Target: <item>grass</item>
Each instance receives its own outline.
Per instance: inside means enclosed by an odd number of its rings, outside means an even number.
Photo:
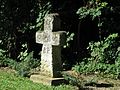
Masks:
[[[78,89],[70,85],[66,85],[54,86],[49,86],[41,84],[35,83],[34,83],[27,78],[22,77],[14,73],[14,71],[7,69],[9,68],[5,69],[6,70],[0,68],[0,90],[74,90]],[[96,87],[99,89],[99,87],[102,88],[100,87],[105,88],[105,87],[110,89],[107,90],[120,90],[119,88],[120,86],[120,80],[115,80],[107,78],[101,78],[97,76],[93,76],[89,75],[91,76],[87,75],[89,76],[81,76],[78,78],[77,79],[83,80],[83,84],[84,82],[87,86],[88,83],[88,87],[82,87],[85,88],[89,88],[89,84],[90,86],[93,85],[98,85],[98,87],[96,86],[95,87]],[[112,85],[113,85],[113,87],[109,86]],[[87,89],[83,89],[81,90],[85,90]],[[81,83],[82,85],[82,80]],[[93,88],[94,88],[94,86],[92,87]],[[105,90],[107,89],[102,89]],[[96,90],[98,89],[96,89],[94,89]],[[119,89],[116,89],[117,88]]]
[[[72,86],[68,85],[64,85],[56,86],[57,87],[53,86],[48,86],[36,83],[34,83],[27,78],[25,78],[21,77],[14,73],[2,70],[0,70],[0,90],[74,90],[76,89]]]

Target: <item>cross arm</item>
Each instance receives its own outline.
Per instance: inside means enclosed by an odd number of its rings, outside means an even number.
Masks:
[[[57,45],[63,46],[66,42],[66,32],[64,31],[56,31],[58,32],[53,32],[52,39],[52,45],[59,46]]]

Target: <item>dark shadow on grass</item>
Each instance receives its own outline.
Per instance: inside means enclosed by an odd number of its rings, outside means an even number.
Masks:
[[[97,83],[91,82],[93,83],[89,83],[85,84],[85,86],[89,86],[100,87],[107,87],[105,88],[109,87],[113,87],[113,85],[112,84],[104,83],[99,83],[101,84]]]
[[[100,83],[100,84],[92,82],[93,83],[88,83],[84,85],[86,86],[82,87],[77,86],[80,88],[78,89],[80,90],[95,90],[95,88],[109,88],[114,86],[111,84],[104,83]]]

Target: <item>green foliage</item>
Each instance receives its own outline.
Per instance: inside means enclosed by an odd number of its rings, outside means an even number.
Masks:
[[[20,62],[18,62],[14,60],[7,57],[6,56],[4,53],[5,53],[5,51],[1,49],[0,50],[0,67],[4,67],[8,66],[9,67],[16,70],[19,75],[24,76],[29,76],[30,74],[30,70],[34,68],[35,68],[40,65],[40,61],[36,59],[33,58],[33,52],[29,53],[28,54],[28,50],[25,50],[23,53],[22,51],[18,57],[19,60],[20,58]],[[24,49],[26,46],[26,44],[22,45],[23,47]]]
[[[6,53],[6,51],[2,49],[0,49],[0,67],[4,67],[8,66],[12,67],[10,66],[15,67],[16,67],[16,62],[12,59],[8,58],[5,53]]]
[[[90,57],[86,58],[84,58],[82,62],[79,64],[74,66],[73,69],[74,70],[77,72],[83,74],[81,73],[86,74],[103,74],[103,75],[107,74],[112,78],[119,78],[120,72],[120,66],[119,68],[120,62],[120,49],[119,45],[120,45],[118,34],[111,34],[113,35],[109,35],[105,40],[97,42],[93,42],[89,43],[89,47],[87,49],[91,50],[90,51]]]
[[[0,49],[0,67],[5,66],[7,66],[8,61],[6,59],[5,52],[7,51]]]
[[[39,10],[39,14],[36,21],[36,25],[32,26],[30,26],[30,29],[36,29],[37,28],[39,30],[43,30],[43,25],[44,27],[43,23],[44,25],[44,18],[51,10],[51,3],[49,2],[45,4],[46,5],[41,6]]]
[[[75,34],[73,33],[67,32],[67,34],[66,45],[62,46],[65,48],[70,47],[70,41],[72,41]]]
[[[63,76],[65,79],[66,80],[70,83],[69,84],[77,86],[81,88],[82,88],[88,85],[93,84],[97,84],[99,77],[98,77],[95,75],[91,77],[92,76],[88,76],[78,75],[74,73],[75,74],[63,73]]]
[[[83,86],[83,82],[81,81],[79,81],[81,80],[77,78],[68,74],[64,73],[63,72],[63,76],[65,80],[69,82],[69,84],[81,87]]]
[[[96,0],[89,0],[87,4],[89,4],[78,9],[77,14],[79,14],[79,19],[82,19],[88,16],[89,14],[92,18],[93,21],[96,17],[97,17],[101,16],[101,12],[102,14],[101,10],[106,7],[108,3],[106,2],[100,2]]]
[[[111,0],[106,1],[104,0],[84,0],[84,2],[82,6],[80,7],[76,13],[79,15],[79,18],[81,21],[84,20],[82,21],[86,20],[86,16],[88,21],[88,18],[92,20],[93,20],[93,22],[97,23],[98,30],[99,34],[99,39],[101,40],[108,35],[112,33],[119,33],[120,28],[119,24],[120,24],[119,20],[120,22],[119,14],[120,10],[119,5],[120,7],[120,2],[119,0],[115,1]]]
[[[22,50],[19,55],[17,59],[21,60],[20,61],[20,63],[19,61],[14,69],[18,72],[19,75],[24,76],[29,76],[31,74],[30,71],[31,69],[35,68],[40,65],[40,60],[34,59],[33,56],[33,52],[29,53],[28,52],[28,48],[26,43],[24,44],[22,44],[22,46],[21,50]],[[37,30],[35,31],[39,30],[43,30],[44,18],[50,11],[51,10],[51,6],[50,2],[49,2],[45,4],[41,4],[41,5],[38,11],[39,11],[39,14],[37,20],[36,18],[36,22],[33,26],[33,24],[28,25],[28,28],[31,30]]]
[[[19,31],[23,32],[27,29],[28,31],[28,26],[35,24],[36,17],[38,13],[39,5],[39,4],[38,0],[34,1],[35,0],[28,0],[30,1],[22,0],[23,1],[17,0],[10,1],[4,0],[0,0],[0,7],[1,5],[0,9],[1,7],[0,12],[1,14],[0,15],[1,19],[0,17],[0,38],[3,42],[4,47],[5,46],[4,48],[6,49],[8,44],[8,40],[9,38],[13,39],[13,38],[15,39],[20,36],[18,34]],[[15,44],[15,41],[14,42]]]
[[[36,59],[33,58],[33,52],[28,53],[27,46],[27,44],[23,44],[22,46],[24,46],[22,47],[27,49],[23,52],[23,51],[19,53],[21,54],[17,57],[20,59],[20,63],[19,61],[14,69],[18,72],[19,75],[24,76],[29,76],[30,74],[30,70],[34,68],[35,68],[40,65],[40,61]]]
[[[89,60],[93,59],[92,60],[94,59],[96,62],[100,61],[98,62],[112,63],[110,62],[114,63],[114,59],[115,60],[117,56],[116,52],[117,54],[117,49],[119,46],[119,41],[117,41],[118,35],[119,34],[111,34],[113,35],[109,35],[104,41],[94,42],[89,43],[89,47],[86,49],[89,49],[91,52],[91,57],[94,57]]]
[[[105,1],[106,2],[102,2],[101,0],[89,0],[87,1],[85,6],[80,7],[76,13],[79,15],[79,19],[82,19],[80,20],[87,18],[85,17],[89,17],[93,20],[97,19],[95,20],[97,20],[97,24],[99,31],[98,30],[99,34],[99,38],[101,41],[102,36],[101,35],[103,31],[102,29],[103,25],[104,22],[105,24],[105,20],[102,19],[105,19],[101,16],[105,13],[103,11],[107,10],[105,9],[109,7],[107,5],[109,4]]]
[[[32,52],[28,54],[22,61],[17,63],[17,65],[15,69],[18,73],[19,75],[24,76],[29,76],[31,74],[30,71],[31,69],[35,68],[40,65],[40,61],[36,59],[33,58],[33,53]]]
[[[29,34],[33,40],[32,36],[38,30],[43,30],[43,20],[45,15],[48,14],[51,8],[51,3],[49,1],[31,0],[27,1],[25,0],[19,1],[21,0],[15,0],[11,1],[11,2],[6,0],[2,0],[0,4],[1,7],[0,12],[1,13],[0,16],[0,41],[2,41],[2,49],[5,49],[8,53],[5,54],[11,58],[16,59],[19,54],[21,50],[21,45],[26,42],[29,44],[32,40],[31,41],[27,41],[29,40]]]
[[[79,14],[79,19],[82,19],[88,16],[89,14],[92,18],[93,21],[96,17],[100,17],[102,12],[101,12],[103,8],[105,8],[106,7],[108,3],[106,2],[101,2],[97,0],[88,0],[87,5],[79,8],[79,10],[77,12],[78,16]]]

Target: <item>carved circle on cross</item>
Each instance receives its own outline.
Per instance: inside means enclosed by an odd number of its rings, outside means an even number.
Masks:
[[[44,43],[50,43],[51,41],[51,33],[49,32],[44,32],[43,37]]]

